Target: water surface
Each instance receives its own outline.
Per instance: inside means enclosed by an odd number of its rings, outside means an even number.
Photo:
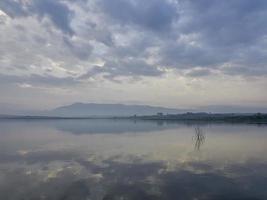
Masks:
[[[224,199],[246,200],[267,199],[267,126],[263,125],[241,124],[201,124],[152,121],[112,120],[2,120],[0,122],[0,199],[7,200],[31,200],[36,199],[67,200],[72,199],[111,200],[120,199],[139,200],[160,199],[164,200],[185,199],[195,200]]]

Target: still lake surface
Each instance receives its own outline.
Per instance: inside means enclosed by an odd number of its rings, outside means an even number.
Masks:
[[[206,124],[180,123],[156,121],[110,120],[2,120],[0,122],[0,200],[34,200],[38,199],[61,200],[153,200],[211,200],[262,200],[267,199],[267,125],[239,124]]]

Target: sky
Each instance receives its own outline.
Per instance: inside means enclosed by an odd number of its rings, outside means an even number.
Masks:
[[[0,0],[0,106],[7,107],[29,109],[48,109],[76,102],[144,104],[178,108],[194,108],[220,105],[250,107],[267,107],[267,0],[237,0],[231,1],[211,0],[33,0]]]

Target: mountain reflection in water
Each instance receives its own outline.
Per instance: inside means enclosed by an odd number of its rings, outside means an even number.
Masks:
[[[118,120],[1,120],[0,124],[0,199],[10,200],[25,199],[29,200],[36,199],[67,200],[72,199],[113,200],[118,199],[139,200],[146,199],[160,200],[187,199],[210,200],[233,199],[238,200],[267,199],[267,190],[266,186],[267,180],[267,127],[244,124],[191,124],[144,121]],[[194,144],[192,148],[192,134]]]

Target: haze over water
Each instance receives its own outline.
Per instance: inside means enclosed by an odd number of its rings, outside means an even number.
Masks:
[[[95,200],[130,199],[190,199],[194,200],[225,199],[267,199],[267,125],[239,124],[203,124],[147,121],[119,120],[8,120],[1,119],[0,127],[0,199],[8,200],[33,199],[91,199]]]

